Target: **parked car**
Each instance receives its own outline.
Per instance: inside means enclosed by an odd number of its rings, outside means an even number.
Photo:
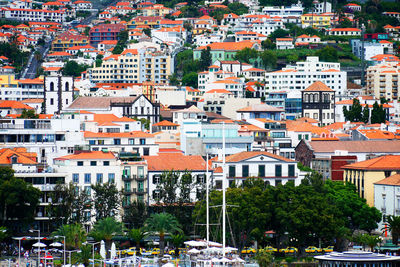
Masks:
[[[244,247],[241,252],[243,254],[252,254],[256,253],[256,250],[252,248],[248,247]]]
[[[298,249],[294,247],[289,247],[281,249],[280,248],[279,252],[288,253],[297,253],[298,251]]]
[[[323,250],[326,254],[327,253],[333,252],[334,248],[334,246],[329,246],[325,248],[323,248]]]
[[[268,246],[263,249],[262,250],[262,251],[269,252],[275,252],[279,251],[275,248],[271,246]]]
[[[321,253],[323,250],[320,248],[314,247],[316,246],[310,246],[306,248],[305,251],[307,253]]]

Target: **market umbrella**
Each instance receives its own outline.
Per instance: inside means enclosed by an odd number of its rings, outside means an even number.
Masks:
[[[113,242],[111,246],[110,258],[113,259],[116,257],[116,246],[114,242]]]
[[[31,246],[35,247],[39,247],[42,248],[48,246],[46,244],[39,242],[35,243]]]
[[[207,243],[202,241],[198,241],[193,240],[189,241],[184,242],[184,244],[192,247],[206,247],[207,245]]]
[[[48,246],[58,247],[62,247],[63,245],[63,244],[59,242],[56,242],[52,243]]]
[[[190,254],[196,254],[200,253],[200,250],[199,250],[195,248],[191,249],[187,252]]]
[[[239,249],[231,247],[227,247],[226,246],[225,251],[229,253],[230,252],[236,251]]]
[[[100,247],[100,256],[104,259],[106,258],[106,254],[105,243],[102,239],[100,243],[101,244]]]

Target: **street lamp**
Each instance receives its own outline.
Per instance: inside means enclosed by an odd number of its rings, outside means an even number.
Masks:
[[[92,246],[92,253],[93,267],[95,263],[94,260],[94,246],[101,243],[102,242],[97,242],[93,243],[85,242],[85,244],[93,245]]]
[[[41,266],[40,265],[40,229],[36,230],[32,229],[28,231],[31,232],[38,232],[38,263],[37,267]]]
[[[21,244],[21,240],[24,240],[28,238],[24,236],[25,237],[15,237],[12,239],[18,240],[19,245],[18,248],[18,266],[22,266],[20,264],[20,260]]]
[[[53,237],[57,238],[61,238],[62,237],[64,240],[64,244],[63,242],[64,247],[63,256],[63,262],[65,266],[66,264],[66,251],[65,253],[66,249],[66,238],[65,236],[60,236],[58,235]]]

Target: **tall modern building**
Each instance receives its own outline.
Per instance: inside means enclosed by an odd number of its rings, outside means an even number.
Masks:
[[[400,87],[399,85],[400,71],[400,67],[398,66],[398,62],[386,62],[381,64],[373,66],[368,67],[367,71],[366,82],[366,93],[369,95],[373,95],[376,99],[385,98],[389,100],[395,100],[399,99],[399,91]]]

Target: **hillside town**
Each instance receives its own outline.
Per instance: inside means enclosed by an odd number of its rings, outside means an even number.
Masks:
[[[400,87],[400,3],[378,1],[259,0],[191,0],[186,2],[158,0],[11,0],[0,2],[0,249],[0,263],[9,266],[143,266],[290,266],[291,262],[311,264],[302,266],[336,266],[337,261],[346,261],[352,267],[352,257],[365,257],[366,266],[400,266]],[[382,261],[395,265],[380,265]]]

